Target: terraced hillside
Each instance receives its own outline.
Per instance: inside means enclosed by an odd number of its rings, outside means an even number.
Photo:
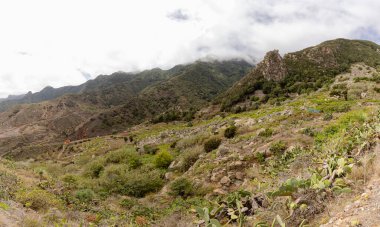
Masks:
[[[12,219],[12,212],[22,212],[26,214],[16,220],[24,225],[63,225],[134,226],[195,226],[199,224],[207,226],[269,226],[273,225],[302,226],[332,225],[337,220],[330,218],[328,211],[351,202],[350,198],[361,195],[370,179],[378,170],[374,164],[378,155],[378,139],[380,135],[380,101],[379,69],[362,62],[354,64],[317,90],[273,101],[262,103],[255,109],[237,112],[218,112],[215,107],[208,107],[198,112],[191,122],[178,121],[140,124],[116,134],[66,143],[58,150],[37,151],[30,156],[24,152],[13,153],[11,160],[2,160],[0,188],[1,203],[0,216],[7,212],[7,220]],[[340,220],[342,225],[359,225],[367,222],[358,218]],[[255,94],[263,92],[259,89]]]

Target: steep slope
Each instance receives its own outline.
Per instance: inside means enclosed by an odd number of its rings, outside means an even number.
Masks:
[[[265,103],[269,99],[279,99],[280,101],[292,94],[300,94],[314,91],[331,82],[334,77],[338,74],[347,71],[352,63],[363,62],[368,66],[377,67],[380,65],[380,46],[372,42],[359,40],[336,39],[336,40],[327,41],[315,46],[297,52],[285,54],[283,58],[279,55],[278,51],[269,52],[261,63],[245,77],[238,82],[221,98],[222,108],[228,110],[236,104],[250,98],[256,100],[253,96],[256,91],[263,91],[266,96],[261,100]]]

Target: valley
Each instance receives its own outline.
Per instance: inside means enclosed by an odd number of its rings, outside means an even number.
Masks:
[[[368,211],[377,212],[379,199],[377,190],[379,170],[376,164],[378,160],[380,131],[380,45],[367,41],[337,39],[282,56],[276,51],[270,51],[256,67],[239,60],[220,62],[201,62],[175,67],[167,71],[156,69],[133,75],[122,73],[100,77],[83,85],[78,93],[66,93],[46,100],[34,102],[7,100],[0,115],[0,225],[13,226],[205,226],[209,227],[228,226],[373,226],[376,219],[368,220]],[[351,216],[341,212],[342,208],[352,212]]]

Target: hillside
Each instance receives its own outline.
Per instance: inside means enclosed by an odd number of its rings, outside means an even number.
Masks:
[[[6,130],[1,131],[0,138],[14,138],[0,148],[33,136],[39,135],[35,142],[25,141],[23,146],[6,153],[0,161],[0,224],[16,223],[23,226],[174,226],[258,226],[373,226],[378,219],[371,214],[377,212],[379,199],[378,190],[380,170],[376,164],[380,156],[380,51],[377,45],[366,41],[353,41],[340,39],[325,42],[317,46],[281,56],[275,51],[269,52],[259,64],[242,78],[242,73],[247,69],[244,62],[198,62],[180,68],[168,78],[141,89],[138,94],[121,105],[113,105],[106,100],[115,100],[96,93],[95,99],[80,95],[64,96],[55,100],[21,106],[18,112],[4,112],[0,117]],[[64,128],[72,124],[68,134],[94,137],[51,144],[43,139],[59,134],[49,128],[53,125]],[[67,117],[63,124],[49,120],[53,116]],[[109,111],[99,108],[109,106]],[[66,125],[69,120],[76,121]]]
[[[307,93],[318,89],[325,85],[330,83],[335,76],[348,70],[351,64],[359,62],[363,62],[367,65],[375,68],[380,65],[380,46],[374,43],[367,41],[355,40],[338,39],[324,42],[316,46],[307,48],[297,52],[285,54],[283,58],[277,51],[272,51],[267,54],[264,59],[254,70],[239,81],[220,98],[222,105],[222,109],[229,110],[238,103],[244,103],[244,100],[252,99],[256,103],[255,92],[262,90],[264,94],[263,101],[265,102],[272,98],[273,103],[277,100],[281,101],[288,97],[293,95]]]
[[[179,71],[167,80],[155,84],[144,89],[133,100],[128,100],[123,105],[101,113],[99,116],[94,118],[82,125],[80,131],[86,130],[91,135],[103,135],[111,133],[112,131],[124,129],[129,126],[134,125],[148,119],[154,122],[168,122],[176,120],[185,120],[190,121],[197,110],[205,106],[217,96],[229,88],[232,84],[245,75],[250,67],[245,61],[229,61],[208,63],[200,61],[186,67]]]
[[[91,80],[82,85],[69,89],[65,87],[61,89],[47,88],[38,93],[27,95],[16,102],[36,102],[32,104],[15,105],[0,113],[0,154],[17,148],[23,153],[26,146],[26,152],[31,152],[36,145],[45,147],[48,143],[61,142],[68,138],[77,139],[108,134],[124,130],[133,125],[150,120],[172,108],[178,114],[177,108],[181,108],[180,112],[181,116],[174,117],[179,120],[188,113],[190,118],[195,110],[205,105],[215,96],[226,90],[230,85],[242,77],[251,66],[243,61],[233,60],[221,62],[197,62],[192,64],[176,66],[168,70],[154,69],[141,72],[137,74],[118,72],[108,76],[99,76],[95,80]],[[54,97],[48,94],[58,94],[62,90],[64,95],[54,99],[41,102],[37,102],[42,97]],[[64,93],[76,90],[78,94],[68,94]],[[8,104],[8,101],[0,104]]]

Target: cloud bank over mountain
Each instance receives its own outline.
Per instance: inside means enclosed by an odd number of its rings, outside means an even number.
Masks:
[[[266,51],[273,49],[280,49],[282,53],[292,51],[338,37],[365,39],[380,42],[380,27],[379,20],[380,2],[375,0],[322,0],[318,1],[308,0],[303,1],[291,0],[187,0],[137,1],[113,0],[106,1],[90,0],[70,0],[57,2],[48,0],[15,0],[0,3],[0,25],[2,32],[0,43],[0,98],[10,94],[16,94],[39,90],[48,85],[55,87],[79,84],[99,74],[107,74],[116,71],[136,71],[156,67],[168,68],[176,64],[190,62],[200,58],[214,58],[221,59],[241,57],[252,61],[261,59]]]

